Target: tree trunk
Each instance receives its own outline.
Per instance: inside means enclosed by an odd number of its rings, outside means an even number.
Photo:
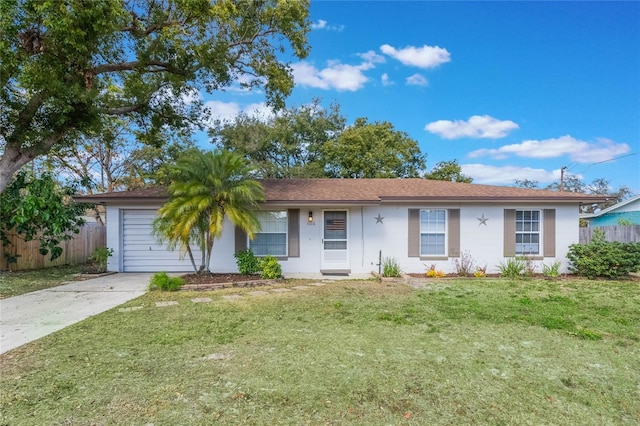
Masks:
[[[186,247],[186,249],[188,254],[193,268],[195,273],[198,273],[198,271],[193,254],[189,244],[187,242]]]
[[[210,262],[214,238],[211,234],[212,233],[207,233],[207,238],[205,261],[206,263],[205,268],[206,272],[210,272]]]
[[[11,182],[15,173],[19,171],[22,167],[34,159],[17,150],[13,146],[8,143],[5,147],[4,152],[0,160],[0,193],[2,193]]]

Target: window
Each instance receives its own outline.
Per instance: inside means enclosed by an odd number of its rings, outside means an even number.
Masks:
[[[516,255],[535,255],[540,254],[540,211],[536,210],[516,210],[516,244],[515,251]]]
[[[446,256],[446,250],[447,212],[445,209],[439,210],[420,210],[420,256]]]
[[[255,234],[255,238],[249,241],[249,247],[256,256],[264,256],[268,255],[279,256],[287,256],[287,236],[288,226],[287,211],[259,211],[255,213],[261,225],[261,230]]]

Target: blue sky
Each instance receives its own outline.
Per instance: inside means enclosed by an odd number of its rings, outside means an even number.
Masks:
[[[430,169],[438,162],[456,159],[476,183],[511,185],[515,179],[538,180],[542,186],[558,180],[562,166],[588,183],[597,178],[608,179],[614,188],[624,184],[640,195],[640,2],[413,2],[314,1],[310,8],[314,28],[309,35],[311,53],[304,61],[292,61],[296,86],[287,104],[297,106],[308,103],[314,98],[321,98],[325,106],[337,102],[350,124],[358,117],[367,117],[370,122],[386,120],[418,142]],[[250,112],[263,107],[264,95],[231,90],[208,101],[216,117],[228,118],[240,111]]]

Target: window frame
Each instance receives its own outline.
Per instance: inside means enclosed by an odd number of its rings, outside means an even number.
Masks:
[[[247,248],[251,249],[256,257],[260,257],[273,256],[279,258],[285,258],[288,256],[289,248],[289,236],[290,232],[289,227],[289,213],[288,209],[276,210],[259,210],[255,212],[257,218],[261,229],[255,233],[254,239],[252,240],[247,237]],[[282,213],[284,216],[283,220],[285,224],[284,239],[285,244],[284,247],[284,253],[280,254],[269,253],[265,254],[257,254],[251,244],[254,243],[258,235],[263,234],[282,234],[282,232],[267,232],[262,230],[263,221],[260,219],[263,219],[259,216],[263,213],[275,213],[273,212]],[[267,252],[269,247],[267,244]]]
[[[515,222],[514,226],[515,234],[515,245],[514,250],[515,256],[538,256],[542,255],[543,243],[543,211],[540,209],[526,209],[515,209],[515,213],[514,218]],[[518,243],[518,235],[526,235],[530,236],[537,235],[537,243],[530,243],[532,242],[524,243],[525,242]],[[537,244],[537,252],[526,252],[518,250],[518,245],[522,246],[527,245],[531,246],[533,244]],[[532,218],[527,221],[524,217],[526,212],[532,213],[537,212],[537,218],[534,222]],[[532,224],[537,223],[537,230],[530,229],[526,231],[524,224]],[[518,224],[523,223],[522,229],[518,231]],[[517,219],[520,212],[522,215],[522,219]]]
[[[419,246],[419,256],[422,258],[443,258],[448,257],[449,243],[449,210],[445,208],[420,208],[418,216],[419,230],[418,248]],[[425,212],[444,212],[444,231],[423,231],[422,213]],[[440,253],[423,253],[422,250],[423,245],[422,242],[423,235],[443,235],[443,251]]]

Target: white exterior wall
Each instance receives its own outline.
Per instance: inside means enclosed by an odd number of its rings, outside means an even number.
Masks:
[[[447,272],[455,272],[454,259],[434,261],[408,257],[408,209],[432,208],[451,209],[460,209],[460,253],[469,253],[476,265],[487,266],[487,273],[497,273],[499,264],[505,260],[503,256],[504,226],[504,209],[556,209],[556,257],[536,262],[540,273],[542,263],[550,264],[556,260],[562,261],[562,272],[567,272],[568,264],[566,258],[569,245],[579,242],[578,211],[577,205],[545,205],[540,207],[529,204],[498,204],[490,203],[473,205],[452,203],[448,204],[419,204],[331,207],[327,208],[290,206],[268,207],[275,210],[300,207],[300,257],[290,257],[280,261],[284,273],[318,273],[321,268],[323,217],[323,210],[348,210],[347,223],[350,269],[352,273],[369,273],[377,270],[379,252],[382,251],[382,257],[392,257],[398,262],[405,273],[423,273],[434,263],[437,269]],[[121,209],[158,209],[160,205],[113,205],[107,207],[107,246],[114,249],[114,255],[109,258],[108,271],[122,271],[122,236]],[[221,238],[215,241],[211,266],[213,272],[237,272],[234,255],[235,249],[234,225],[227,221]],[[314,224],[307,222],[309,210],[313,212]],[[487,217],[486,225],[481,225],[477,218]],[[186,260],[185,273],[190,271],[190,263]],[[380,224],[375,220],[378,215],[384,218]]]

